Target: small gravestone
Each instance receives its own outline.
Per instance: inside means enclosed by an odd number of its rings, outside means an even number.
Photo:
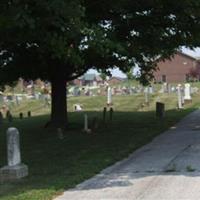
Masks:
[[[7,110],[6,115],[7,120],[10,114],[11,114],[9,110]]]
[[[183,107],[183,100],[181,88],[181,87],[180,83],[177,87],[178,103],[178,109],[182,109]]]
[[[0,182],[12,181],[15,180],[19,179],[28,175],[28,167],[24,164],[21,163],[21,156],[20,147],[19,134],[18,130],[15,128],[9,128],[7,131],[7,166],[0,168]]]
[[[88,128],[88,115],[86,113],[84,116],[84,132],[89,133],[92,131]]]
[[[13,117],[10,111],[8,110],[6,113],[6,117],[8,121],[8,122],[12,122],[13,121]]]
[[[27,114],[27,115],[30,119],[31,115],[31,111],[28,111]]]
[[[112,107],[110,109],[110,121],[112,121],[113,117],[113,113],[114,111]]]
[[[156,117],[160,118],[160,119],[164,117],[165,111],[165,107],[164,103],[158,102],[156,102]]]
[[[11,113],[8,117],[8,120],[10,123],[13,122],[13,117]]]
[[[103,122],[107,121],[106,120],[106,115],[107,109],[108,108],[104,107],[103,112]]]
[[[107,104],[108,106],[112,105],[112,91],[111,87],[108,87],[107,92]]]
[[[22,119],[23,119],[23,113],[21,113],[23,112],[19,113],[19,118]]]
[[[192,101],[191,94],[191,87],[189,83],[186,83],[184,89],[184,102],[187,103],[188,103]]]
[[[78,104],[75,104],[74,106],[74,110],[75,112],[79,112],[83,110],[82,106]]]

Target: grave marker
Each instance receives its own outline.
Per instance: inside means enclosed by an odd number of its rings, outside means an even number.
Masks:
[[[187,102],[191,102],[192,101],[191,94],[191,87],[189,83],[186,83],[184,89],[184,101]]]
[[[112,105],[112,92],[111,87],[108,87],[107,92],[107,104],[108,106]]]
[[[112,107],[110,109],[110,121],[112,121],[113,117],[113,111],[114,111]]]
[[[103,112],[103,122],[107,121],[106,120],[106,115],[107,109],[108,108],[104,107]]]
[[[8,121],[8,122],[12,122],[13,120],[13,118],[11,112],[8,110],[6,113],[6,117]]]
[[[7,166],[2,167],[0,170],[0,180],[1,182],[10,181],[14,180],[19,179],[28,175],[28,167],[24,164],[21,163],[21,156],[20,147],[19,134],[18,130],[15,128],[9,128],[7,131]]]
[[[165,111],[165,104],[160,102],[156,102],[156,116],[161,119],[164,117]]]
[[[180,83],[177,87],[178,103],[178,109],[182,109],[183,107],[183,100],[182,95],[181,86]]]
[[[31,115],[31,111],[28,111],[27,114],[27,115],[30,119]]]
[[[84,132],[89,133],[92,131],[88,128],[88,115],[86,113],[84,116]]]
[[[22,119],[23,119],[23,113],[21,113],[23,112],[19,113],[19,118]]]

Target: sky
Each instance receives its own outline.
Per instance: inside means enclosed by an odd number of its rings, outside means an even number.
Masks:
[[[193,57],[199,57],[200,59],[200,48],[196,48],[195,50],[191,50],[184,47],[182,49],[183,53],[187,54]],[[111,70],[112,76],[115,76],[124,78],[127,76],[117,68],[118,69],[115,69]],[[92,69],[91,69],[86,73],[95,73],[96,75],[97,71]]]

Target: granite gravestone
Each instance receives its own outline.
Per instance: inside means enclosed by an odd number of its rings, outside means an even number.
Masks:
[[[184,89],[184,100],[187,104],[187,102],[191,102],[192,101],[191,94],[191,88],[189,83],[186,83]]]
[[[2,167],[0,170],[0,182],[11,181],[19,179],[28,175],[28,168],[25,164],[21,163],[20,140],[19,142],[19,131],[15,128],[9,128],[7,131],[7,166]]]
[[[183,100],[182,95],[181,86],[180,83],[177,87],[178,103],[178,109],[182,109],[183,107],[183,103],[182,98]]]
[[[112,92],[111,87],[108,87],[107,92],[107,104],[108,106],[112,105]]]

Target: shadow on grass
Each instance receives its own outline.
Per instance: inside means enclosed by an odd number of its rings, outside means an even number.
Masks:
[[[106,123],[102,122],[102,112],[87,112],[90,120],[97,116],[99,120],[99,127],[94,133],[90,134],[83,133],[83,113],[69,113],[70,125],[61,141],[55,132],[49,129],[44,129],[44,123],[48,120],[48,116],[39,116],[20,120],[16,118],[12,124],[5,122],[0,131],[0,166],[6,165],[6,156],[5,133],[8,127],[13,126],[19,129],[21,136],[22,161],[29,166],[29,176],[21,180],[14,183],[5,183],[0,186],[0,199],[5,200],[14,200],[28,199],[33,200],[52,199],[52,197],[61,193],[66,189],[70,188],[100,172],[103,169],[122,159],[140,147],[150,142],[156,136],[165,130],[171,127],[183,117],[194,109],[181,110],[183,111],[171,110],[167,111],[165,119],[161,120],[157,119],[154,112],[114,112],[112,123],[107,117]],[[119,180],[112,185],[129,184],[128,181],[123,183]],[[109,188],[109,179],[108,186]]]

